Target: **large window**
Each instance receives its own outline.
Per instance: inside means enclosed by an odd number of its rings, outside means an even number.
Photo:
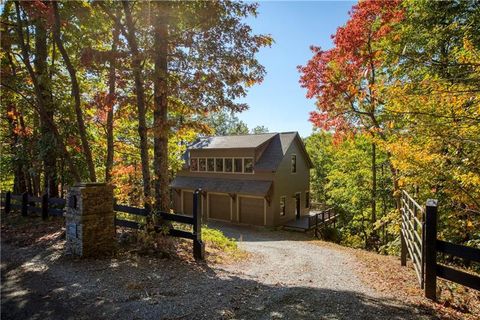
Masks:
[[[307,191],[305,193],[305,208],[310,208],[310,193],[311,192]]]
[[[207,171],[210,172],[214,172],[215,170],[215,159],[213,158],[208,158],[207,161]]]
[[[206,171],[206,159],[204,158],[200,158],[199,161],[199,171]]]
[[[280,199],[280,216],[285,216],[286,212],[286,196],[281,196]]]
[[[241,158],[234,158],[234,172],[237,173],[242,173],[243,171],[243,159]]]
[[[191,158],[190,161],[190,170],[193,171],[198,171],[198,158]]]
[[[297,166],[296,155],[292,155],[291,158],[291,171],[292,173],[296,173],[297,170]]]
[[[225,172],[233,172],[233,162],[232,158],[225,158]]]
[[[253,173],[253,159],[251,158],[245,158],[244,161],[244,173]]]
[[[215,161],[215,171],[218,172],[223,172],[224,165],[223,164],[223,158],[216,158]]]

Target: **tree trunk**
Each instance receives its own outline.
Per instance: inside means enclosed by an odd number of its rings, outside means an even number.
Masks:
[[[166,15],[162,15],[169,3],[157,3],[160,10],[157,14],[154,32],[154,61],[155,65],[154,74],[154,146],[155,210],[168,211],[170,206],[168,183],[168,136],[169,132],[168,115],[168,83],[167,79],[168,75],[168,26],[166,22]]]
[[[116,55],[119,37],[119,29],[116,23],[113,33],[113,38],[111,52],[111,56],[109,68],[109,86],[108,101],[107,126],[107,153],[105,167],[105,181],[110,183],[111,179],[111,172],[113,167],[114,149],[113,123],[115,99],[116,95],[115,93],[116,77]]]
[[[71,62],[68,54],[63,45],[60,34],[60,18],[58,10],[58,5],[57,1],[53,1],[52,4],[54,16],[54,24],[53,33],[55,41],[67,68],[71,79],[71,89],[75,101],[74,105],[77,123],[78,128],[82,144],[83,151],[86,161],[89,173],[89,177],[92,182],[96,181],[95,167],[93,161],[93,159],[89,143],[87,137],[86,127],[84,121],[81,107],[80,90],[75,68]]]
[[[132,54],[132,65],[134,78],[138,112],[138,131],[140,139],[140,150],[142,167],[144,202],[146,208],[151,208],[151,182],[149,164],[148,146],[146,120],[146,113],[145,98],[142,67],[142,59],[140,56],[136,39],[136,30],[134,26],[128,1],[124,1],[122,2],[126,20],[126,31],[124,35],[126,38]]]
[[[58,192],[57,175],[56,168],[57,154],[55,136],[46,122],[53,122],[54,110],[51,85],[47,61],[48,56],[47,37],[47,31],[45,25],[45,21],[41,18],[35,19],[35,57],[34,64],[35,70],[38,80],[38,86],[42,96],[41,99],[48,119],[40,119],[41,143],[42,152],[41,153],[44,169],[44,177],[43,190],[48,193],[51,197],[58,197]]]
[[[45,107],[44,104],[42,92],[40,89],[38,78],[30,62],[28,47],[25,43],[23,28],[23,23],[19,1],[15,1],[15,5],[17,20],[16,29],[19,41],[19,45],[21,50],[21,57],[30,77],[34,87],[37,104],[33,105],[40,117],[49,127],[56,139],[57,146],[61,151],[69,166],[70,172],[75,180],[76,181],[80,181],[80,176],[77,169],[72,160],[65,145],[61,139],[57,128],[54,122],[49,119],[48,112]]]
[[[372,209],[371,217],[372,223],[376,223],[376,179],[376,147],[375,143],[372,143],[372,180],[371,201],[371,211]]]

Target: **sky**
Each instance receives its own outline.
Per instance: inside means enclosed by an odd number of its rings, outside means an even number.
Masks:
[[[308,120],[310,111],[315,110],[315,101],[305,98],[306,90],[300,87],[297,65],[304,65],[312,56],[310,49],[311,44],[326,49],[332,46],[331,35],[335,33],[337,27],[344,25],[348,19],[348,12],[354,3],[350,2],[318,1],[303,1],[267,2],[259,1],[258,17],[247,19],[247,23],[253,28],[253,32],[259,34],[271,34],[275,41],[271,48],[262,48],[257,57],[261,64],[265,66],[267,73],[263,82],[249,89],[247,97],[241,100],[249,105],[249,109],[237,115],[251,128],[260,125],[266,126],[270,132],[298,131],[303,138],[312,133],[312,125]]]

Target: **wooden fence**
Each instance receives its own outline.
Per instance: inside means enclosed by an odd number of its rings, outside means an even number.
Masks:
[[[50,216],[63,216],[64,208],[66,203],[65,199],[59,198],[49,198],[46,193],[42,197],[38,197],[30,195],[26,192],[22,194],[12,194],[9,190],[2,199],[2,204],[7,215],[12,209],[16,209],[20,211],[22,215],[26,217],[30,213],[37,213],[41,214],[42,218],[46,219]]]
[[[430,199],[426,202],[425,208],[419,206],[417,202],[404,191],[402,191],[401,209],[402,213],[401,252],[401,264],[406,265],[407,251],[414,264],[419,279],[420,285],[424,289],[425,295],[428,299],[436,300],[436,284],[438,276],[439,277],[480,291],[480,276],[450,267],[437,262],[437,253],[447,254],[455,257],[462,258],[467,261],[480,263],[480,249],[469,247],[448,242],[437,239],[437,201]],[[421,218],[417,217],[421,214]]]
[[[50,216],[63,216],[66,200],[61,198],[49,198],[47,194],[40,197],[32,196],[25,192],[19,195],[8,192],[1,194],[1,203],[4,208],[6,215],[15,209],[21,212],[22,216],[28,216],[29,213],[40,213],[43,219],[47,219]],[[193,216],[189,216],[164,212],[154,213],[164,220],[190,225],[193,227],[191,232],[173,228],[169,228],[168,233],[170,236],[184,238],[193,240],[193,254],[195,259],[204,260],[205,247],[201,237],[201,217],[200,204],[201,198],[200,196],[201,190],[199,189],[194,192],[193,201]],[[118,213],[124,213],[145,218],[150,217],[153,213],[147,209],[114,204],[114,211]],[[130,220],[122,219],[115,217],[115,226],[137,229],[141,229],[143,224]],[[162,226],[156,225],[154,231],[162,232]]]

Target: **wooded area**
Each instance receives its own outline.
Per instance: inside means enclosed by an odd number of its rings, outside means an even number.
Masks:
[[[237,100],[245,95],[247,88],[262,81],[265,71],[254,57],[259,49],[272,43],[272,37],[265,35],[255,35],[243,19],[256,13],[257,5],[252,3],[224,2],[153,2],[82,1],[54,2],[38,1],[5,1],[1,21],[2,35],[1,73],[2,127],[1,188],[38,195],[48,191],[50,197],[62,195],[68,185],[76,181],[105,181],[115,183],[119,202],[165,210],[169,209],[169,182],[182,163],[182,155],[186,145],[200,134],[248,132],[248,127],[232,114],[248,108]],[[263,126],[253,131],[266,131]]]
[[[362,1],[352,9],[348,22],[333,35],[334,47],[326,51],[312,46],[313,56],[305,66],[298,67],[301,74],[301,85],[307,89],[307,97],[315,99],[318,109],[311,113],[310,119],[319,130],[306,139],[307,148],[315,164],[314,176],[312,180],[312,196],[317,201],[337,206],[342,212],[341,241],[346,245],[393,253],[399,249],[399,210],[400,189],[408,190],[420,204],[425,204],[426,198],[437,198],[439,205],[439,238],[480,248],[480,32],[480,4],[476,1],[407,1],[389,1],[387,5],[379,1]]]

